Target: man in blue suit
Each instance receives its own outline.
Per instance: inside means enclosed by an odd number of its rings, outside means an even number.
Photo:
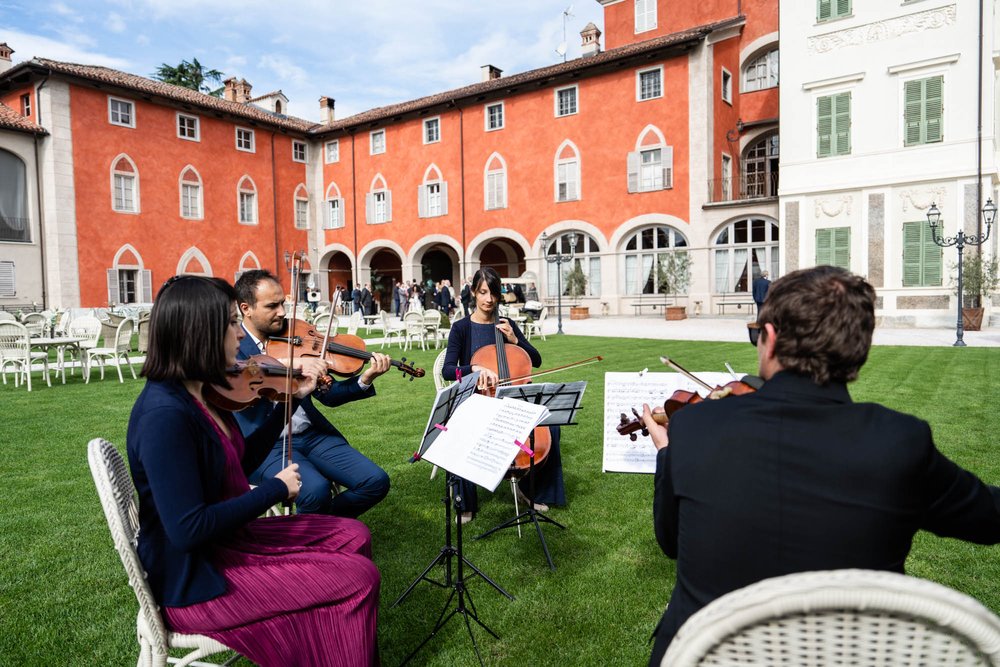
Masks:
[[[355,518],[379,502],[388,493],[390,482],[386,472],[351,446],[340,432],[316,408],[311,397],[306,397],[291,417],[293,461],[299,464],[302,486],[297,501],[298,511],[304,513],[325,513]],[[241,342],[238,358],[243,359],[264,352],[271,337],[280,335],[285,330],[284,291],[276,276],[266,270],[252,270],[241,275],[235,286],[247,336]],[[360,376],[333,382],[328,388],[317,390],[313,395],[324,405],[332,407],[375,395],[373,380],[390,368],[390,357],[374,352],[370,365]],[[244,435],[249,436],[264,424],[274,409],[284,408],[264,399],[253,406],[235,414]],[[255,484],[272,477],[286,466],[283,458],[284,434],[276,443],[266,460],[248,479]],[[347,489],[333,497],[331,491],[331,481]]]

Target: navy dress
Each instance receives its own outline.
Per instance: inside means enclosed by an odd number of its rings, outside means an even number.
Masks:
[[[484,346],[495,344],[494,324],[476,324],[468,316],[452,323],[442,374],[446,380],[455,381],[461,375],[468,375],[473,372],[469,361],[477,350]],[[564,507],[566,503],[560,448],[560,428],[551,426],[552,444],[544,464],[534,469],[535,502]],[[461,501],[458,508],[464,512],[478,512],[478,498],[476,485],[463,479],[460,483]],[[508,320],[518,341],[518,345],[528,353],[533,367],[541,366],[541,356],[525,337],[515,323]],[[526,491],[530,489],[532,475],[527,475],[520,483],[522,489]]]

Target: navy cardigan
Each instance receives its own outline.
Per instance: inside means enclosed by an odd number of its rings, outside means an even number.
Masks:
[[[271,477],[250,492],[224,501],[220,494],[225,459],[220,438],[182,383],[174,381],[148,381],[132,409],[127,435],[127,451],[132,477],[139,495],[139,519],[138,552],[156,601],[165,606],[184,606],[213,599],[226,591],[226,583],[209,559],[213,545],[225,539],[271,506],[287,498],[287,488],[281,480]],[[279,436],[283,425],[283,412],[276,409],[268,423],[247,438],[242,467],[248,475],[262,462]],[[227,420],[231,430],[239,427],[230,416]]]
[[[442,369],[442,375],[445,380],[454,381],[457,377],[456,368],[464,377],[472,372],[469,362],[474,353],[471,349],[472,342],[471,329],[471,317],[464,317],[452,323],[444,363]],[[518,342],[518,346],[522,348],[529,354],[533,368],[541,365],[541,355],[528,341],[515,323],[511,320],[507,320],[510,324]]]

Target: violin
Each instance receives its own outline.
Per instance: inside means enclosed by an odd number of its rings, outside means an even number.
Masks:
[[[263,399],[279,402],[285,402],[289,400],[287,377],[288,368],[272,357],[261,354],[237,362],[225,370],[229,388],[211,384],[204,384],[203,393],[206,400],[216,407],[229,411],[240,411]],[[291,392],[293,395],[298,389],[298,380],[304,376],[300,370],[292,370]]]
[[[515,385],[529,383],[531,375],[531,359],[527,352],[516,344],[508,343],[499,329],[495,329],[495,344],[483,346],[474,353],[469,363],[473,366],[477,365],[488,368],[497,374],[501,384]],[[534,428],[533,435],[534,466],[541,465],[547,457],[551,446],[551,434],[548,427],[541,426]],[[528,472],[532,465],[531,457],[524,450],[519,450],[511,467],[511,472],[516,476],[522,476]],[[488,396],[495,396],[496,387],[489,387],[481,392]]]
[[[673,414],[684,407],[708,400],[716,400],[731,396],[735,396],[753,393],[764,383],[759,377],[746,375],[741,379],[713,387],[698,378],[669,358],[661,357],[663,363],[670,366],[707,391],[707,396],[703,397],[699,393],[685,390],[676,390],[665,400],[662,413],[656,412],[652,413],[653,420],[660,425],[666,425]],[[637,430],[644,436],[650,435],[641,414],[634,406],[632,412],[635,418],[630,420],[625,413],[621,413],[621,420],[616,429],[619,434],[628,435],[631,441],[637,441]]]
[[[297,355],[311,357],[323,357],[329,363],[330,369],[334,374],[346,377],[356,375],[372,357],[371,353],[367,352],[364,340],[357,336],[348,334],[338,334],[328,338],[325,351],[323,351],[324,335],[317,331],[313,325],[303,320],[288,320],[284,332],[280,335],[270,337],[268,344],[268,354],[280,358],[290,358],[293,346]],[[424,369],[414,367],[403,360],[391,360],[390,364],[398,369],[412,381],[416,377],[424,377],[425,373]]]

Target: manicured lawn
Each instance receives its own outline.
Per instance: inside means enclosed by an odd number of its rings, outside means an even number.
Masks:
[[[606,361],[550,377],[554,380],[586,379],[590,382],[580,425],[565,429],[562,444],[569,508],[552,510],[552,516],[569,527],[563,532],[550,526],[544,530],[558,570],[549,572],[537,538],[528,532],[521,540],[510,530],[467,545],[466,556],[517,598],[511,603],[477,579],[470,585],[480,617],[502,637],[497,641],[478,628],[475,633],[487,664],[556,665],[643,664],[648,654],[647,640],[666,603],[674,575],[673,564],[657,549],[651,527],[652,476],[601,474],[603,373],[658,368],[657,356],[668,353],[692,370],[724,370],[726,360],[740,371],[755,371],[755,351],[746,344],[549,336],[548,342],[536,341],[548,368],[600,353]],[[5,501],[0,520],[0,664],[123,665],[136,661],[135,626],[136,603],[110,539],[87,466],[85,448],[90,437],[104,436],[123,449],[127,418],[143,380],[118,383],[114,374],[85,386],[79,373],[64,386],[35,382],[33,393],[0,385],[0,480]],[[442,476],[429,480],[430,464],[409,464],[435,392],[430,371],[436,351],[406,353],[429,377],[409,383],[395,372],[378,380],[378,397],[333,410],[333,419],[353,443],[390,473],[393,487],[387,499],[363,517],[373,532],[375,560],[383,576],[379,634],[383,663],[394,666],[429,633],[447,593],[423,582],[401,607],[387,608],[443,545]],[[931,423],[939,448],[990,482],[1000,482],[1000,459],[993,451],[1000,422],[993,379],[1000,373],[1000,351],[987,349],[877,347],[852,392],[856,401],[874,401],[921,416]],[[1000,611],[1000,550],[920,534],[908,564],[909,571],[973,595],[995,611]],[[472,648],[463,625],[455,618],[411,663],[417,665],[474,665]],[[494,496],[482,493],[482,512],[470,526],[474,535],[502,521],[514,511],[508,488],[502,485]]]

